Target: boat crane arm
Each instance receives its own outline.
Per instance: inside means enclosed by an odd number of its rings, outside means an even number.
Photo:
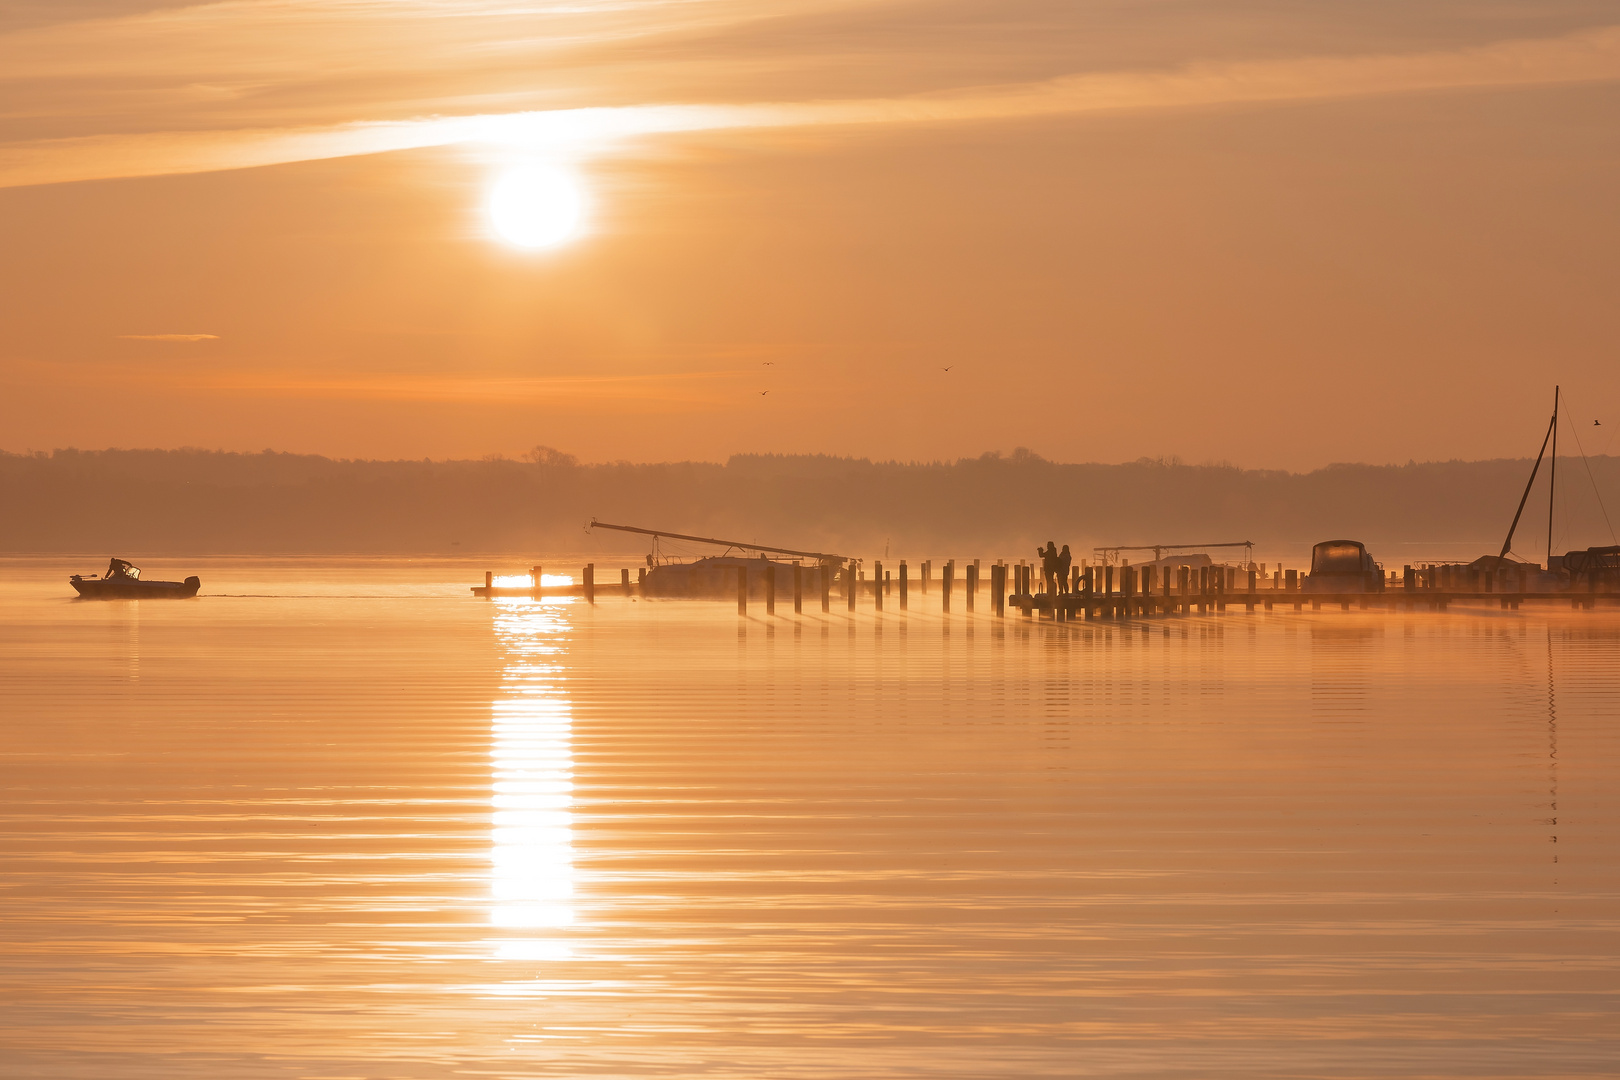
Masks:
[[[758,551],[812,558],[818,561],[843,563],[852,560],[841,555],[765,546],[753,543],[696,536],[601,522],[593,518],[590,523],[589,528],[601,528],[673,539],[712,544]]]

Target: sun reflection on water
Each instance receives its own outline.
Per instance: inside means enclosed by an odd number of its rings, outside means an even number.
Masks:
[[[556,933],[574,923],[573,782],[572,713],[559,662],[570,626],[567,601],[510,598],[495,600],[495,633],[506,654],[501,695],[492,705],[492,788],[491,921],[496,927],[529,933],[498,940],[496,956],[513,959],[549,959],[569,956],[568,946]]]
[[[533,588],[535,584],[533,572],[521,574],[497,575],[492,576],[491,584],[497,587],[508,588]],[[546,587],[561,586],[569,586],[573,584],[573,576],[565,574],[542,573],[541,584]]]

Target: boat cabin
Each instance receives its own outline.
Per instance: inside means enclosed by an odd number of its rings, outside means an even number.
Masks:
[[[1374,560],[1363,543],[1353,540],[1334,540],[1318,543],[1313,548],[1311,570],[1306,582],[1306,592],[1353,593],[1378,591],[1384,587],[1382,568]]]

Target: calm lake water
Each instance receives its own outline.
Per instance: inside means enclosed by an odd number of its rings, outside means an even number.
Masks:
[[[1539,607],[1389,614],[1293,611],[1063,625],[926,611],[738,618],[724,603],[471,600],[472,573],[431,563],[196,562],[207,595],[191,602],[75,602],[63,560],[7,560],[0,583],[0,1076],[93,1078],[1396,1076],[1614,1076],[1620,1065],[1620,614]]]

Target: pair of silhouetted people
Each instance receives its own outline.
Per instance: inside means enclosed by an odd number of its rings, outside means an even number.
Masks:
[[[1037,548],[1037,554],[1042,560],[1042,578],[1049,593],[1069,592],[1069,580],[1072,563],[1072,557],[1069,546],[1065,543],[1060,552],[1054,541],[1049,541],[1044,549]]]

